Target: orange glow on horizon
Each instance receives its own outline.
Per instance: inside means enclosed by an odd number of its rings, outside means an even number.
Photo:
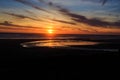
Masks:
[[[53,29],[51,28],[50,27],[47,31],[47,34],[46,32],[47,36],[46,34],[47,37],[47,38],[51,40],[52,39],[55,37],[55,34]]]
[[[51,29],[49,29],[48,32],[49,34],[53,34],[53,30]]]
[[[53,26],[49,25],[47,29],[47,34],[52,35],[54,34],[54,30]]]

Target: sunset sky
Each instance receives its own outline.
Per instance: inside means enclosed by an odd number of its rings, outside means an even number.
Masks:
[[[8,32],[17,33],[15,32],[22,33],[43,33],[66,34],[120,34],[120,0],[0,0],[0,32]]]

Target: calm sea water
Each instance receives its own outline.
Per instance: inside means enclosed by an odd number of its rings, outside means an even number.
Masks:
[[[35,47],[45,47],[54,48],[52,49],[57,48],[67,49],[74,50],[80,50],[95,51],[105,51],[109,52],[107,51],[112,52],[118,52],[119,50],[120,49],[115,49],[107,48],[103,47],[105,48],[92,48],[94,47],[90,48],[91,47],[88,48],[87,46],[94,46],[96,45],[99,46],[97,45],[102,44],[102,42],[90,41],[76,40],[72,40],[68,39],[70,40],[65,39],[57,40],[53,39],[50,39],[46,40],[42,40],[29,42],[21,43],[21,46],[26,48]]]
[[[54,48],[61,47],[65,47],[68,48],[66,47],[76,46],[87,45],[91,45],[100,44],[97,42],[88,41],[74,40],[62,40],[64,39],[60,40],[56,40],[50,39],[48,40],[43,40],[30,42],[22,43],[21,45],[24,47],[49,47]]]
[[[77,40],[84,39],[98,40],[108,39],[106,40],[113,39],[120,39],[120,35],[79,35],[71,34],[67,35],[69,34],[65,35],[64,34],[62,35],[56,35],[50,36],[39,34],[26,34],[22,33],[24,34],[20,33],[0,33],[0,39],[56,39],[54,40],[59,39],[65,39],[69,40],[73,39],[74,40],[79,39]]]

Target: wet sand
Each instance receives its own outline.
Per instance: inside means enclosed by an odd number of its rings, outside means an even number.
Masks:
[[[99,51],[89,50],[91,51],[83,50],[76,50],[60,48],[58,49],[44,47],[44,48],[37,47],[31,48],[24,48],[21,46],[20,45],[21,43],[26,42],[35,41],[39,39],[29,40],[31,39],[26,40],[20,39],[13,40],[1,39],[0,42],[0,71],[3,72],[28,72],[26,73],[33,72],[37,72],[41,73],[46,76],[52,78],[50,79],[56,80],[56,78],[59,78],[60,80],[65,79],[68,77],[69,74],[69,79],[71,75],[71,77],[74,77],[80,73],[81,71],[94,69],[94,67],[98,67],[97,68],[100,66],[104,67],[106,66],[110,66],[114,65],[116,67],[120,64],[119,61],[119,51],[113,52]],[[114,44],[106,45],[102,44],[99,46],[100,45],[91,46],[92,47],[97,48],[101,46],[103,48],[107,46],[107,47],[111,48],[115,48],[119,49],[120,45],[118,44]],[[80,46],[78,47],[85,47],[90,48],[90,46]],[[62,79],[60,79],[61,77]]]

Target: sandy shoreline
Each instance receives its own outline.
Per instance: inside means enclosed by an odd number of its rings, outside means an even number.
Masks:
[[[35,41],[39,39],[29,40],[30,39],[22,40],[7,40],[7,39],[2,40],[4,39],[0,40],[0,48],[1,52],[0,53],[0,62],[1,60],[0,67],[0,71],[7,72],[19,72],[23,71],[27,72],[32,71],[36,72],[36,70],[39,71],[39,70],[49,68],[54,68],[55,71],[61,72],[62,69],[62,72],[65,72],[66,69],[71,68],[73,71],[73,73],[75,69],[76,70],[79,72],[81,65],[86,65],[84,66],[93,65],[91,66],[98,65],[119,65],[119,52],[115,52],[97,51],[93,51],[79,50],[65,49],[61,49],[43,48],[36,47],[32,48],[24,48],[21,46],[20,45],[21,43],[26,42]],[[118,44],[114,44],[116,45],[103,45],[105,46],[116,48],[118,48],[120,45]],[[47,71],[52,70],[50,69]],[[74,67],[71,66],[74,65]],[[104,48],[103,46],[101,47]],[[89,49],[89,46],[88,47]]]

